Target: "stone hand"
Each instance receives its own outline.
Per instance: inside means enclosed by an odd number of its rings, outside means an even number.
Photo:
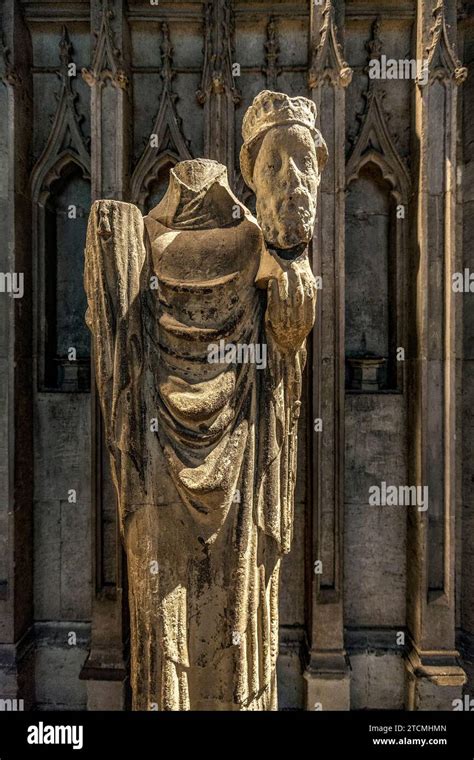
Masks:
[[[266,322],[277,342],[284,349],[295,349],[299,348],[314,324],[317,292],[315,280],[306,257],[290,263],[287,268],[281,270],[278,276],[268,280]]]

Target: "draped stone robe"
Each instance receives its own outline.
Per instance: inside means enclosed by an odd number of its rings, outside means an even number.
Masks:
[[[276,661],[278,650],[278,581],[280,561],[291,545],[296,459],[296,431],[305,347],[280,350],[265,320],[266,292],[257,287],[259,268],[266,253],[262,234],[254,218],[230,191],[223,165],[202,159],[180,163],[172,172],[165,199],[143,220],[137,207],[115,201],[97,201],[91,210],[86,251],[85,285],[88,298],[87,323],[92,330],[97,383],[119,505],[120,523],[127,556],[131,633],[131,675],[134,710],[249,710],[276,709]],[[259,369],[254,362],[209,362],[210,348],[221,341],[227,346],[267,346],[266,367]]]

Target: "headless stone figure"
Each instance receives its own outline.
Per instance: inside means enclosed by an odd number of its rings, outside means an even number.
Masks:
[[[278,581],[281,558],[291,547],[297,428],[306,337],[314,321],[316,292],[305,249],[314,223],[316,188],[325,150],[315,140],[315,108],[309,100],[264,91],[257,97],[244,122],[244,145],[241,160],[244,177],[257,194],[258,222],[230,191],[225,167],[211,160],[198,159],[180,163],[170,172],[170,185],[161,203],[144,218],[133,204],[104,200],[93,204],[88,227],[85,275],[88,309],[86,320],[93,334],[96,377],[119,506],[120,525],[127,557],[131,634],[131,676],[134,710],[276,710],[276,660],[278,652]],[[259,212],[258,184],[270,182],[272,194],[265,190]]]

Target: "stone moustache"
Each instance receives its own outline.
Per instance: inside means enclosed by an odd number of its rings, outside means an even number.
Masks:
[[[86,319],[93,336],[96,379],[118,502],[121,532],[127,556],[131,636],[131,683],[135,710],[277,710],[278,598],[280,560],[291,547],[298,421],[306,338],[315,320],[316,287],[305,250],[315,223],[317,185],[326,154],[324,142],[315,128],[316,106],[305,98],[264,91],[256,97],[243,122],[242,174],[257,198],[257,221],[229,189],[226,167],[212,160],[199,159],[181,162],[171,170],[169,186],[163,199],[144,219],[135,205],[111,200],[95,201],[90,214],[86,247],[85,284],[88,300]],[[209,347],[223,342],[235,346],[266,346],[265,369],[250,362],[209,361]]]

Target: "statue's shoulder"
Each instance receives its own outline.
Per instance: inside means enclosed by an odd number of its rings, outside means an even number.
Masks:
[[[256,219],[248,208],[242,205],[245,211],[240,227],[245,235],[250,241],[254,241],[259,246],[264,242],[264,238],[262,230]]]
[[[150,241],[152,241],[169,230],[164,224],[157,219],[151,214],[147,214],[143,219],[145,228],[148,235]]]
[[[251,244],[254,242],[260,245],[263,240],[263,233],[256,219],[252,214],[250,210],[239,201],[234,210],[235,215],[225,224],[220,225],[216,223],[215,227],[207,227],[183,228],[177,231],[183,232],[204,231],[211,232],[220,229],[222,234],[224,234],[232,232],[233,236],[237,232],[239,237],[246,238],[246,242]],[[169,227],[158,217],[160,216],[156,211],[157,207],[142,219],[151,242],[162,235],[168,233],[172,230],[176,231],[173,227]]]

